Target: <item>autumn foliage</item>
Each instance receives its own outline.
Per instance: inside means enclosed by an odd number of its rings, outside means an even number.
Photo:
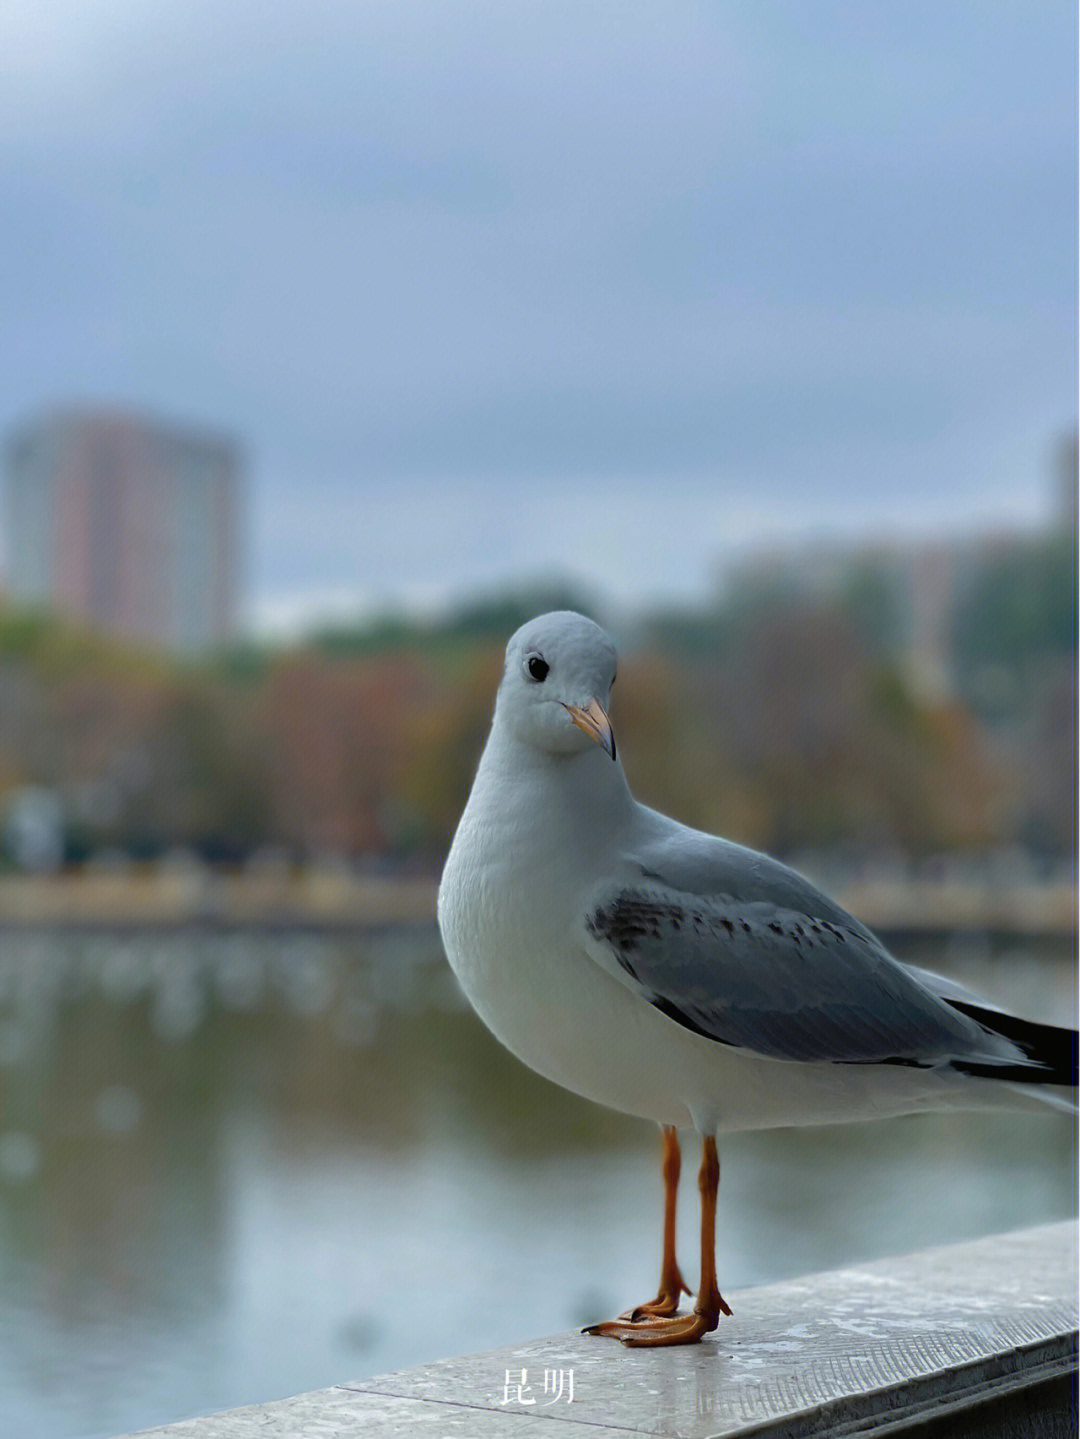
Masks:
[[[455,826],[485,736],[501,667],[501,637],[420,634],[368,649],[312,644],[192,667],[133,652],[43,621],[34,626],[11,614],[0,617],[0,806],[26,786],[45,787],[63,802],[68,858],[77,859],[109,845],[139,856],[190,845],[214,860],[237,861],[269,844],[298,856],[336,854],[437,866]],[[687,651],[641,636],[622,661],[611,712],[630,782],[640,797],[691,824],[781,853],[810,846],[917,853],[1021,839],[1033,813],[1056,850],[1069,848],[1071,803],[1051,769],[1069,766],[1069,710],[1076,708],[1071,666],[1055,671],[1040,703],[1004,737],[957,696],[932,702],[918,696],[899,666],[873,648],[842,608],[801,603],[763,607],[716,646]]]

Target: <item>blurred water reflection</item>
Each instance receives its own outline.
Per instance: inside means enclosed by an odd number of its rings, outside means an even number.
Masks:
[[[641,1298],[655,1285],[660,1197],[655,1134],[649,1125],[598,1109],[540,1081],[502,1052],[464,1008],[431,929],[344,934],[292,930],[0,933],[0,1377],[5,1432],[48,1439],[113,1433],[563,1329]],[[1076,1144],[1071,1120],[973,1114],[729,1138],[723,1146],[720,1249],[724,1289],[1072,1213]],[[1034,1017],[1068,1019],[1074,1012],[1074,968],[1067,943],[1025,947],[979,941],[894,946],[904,958],[953,973]],[[694,1184],[684,1186],[684,1235],[696,1232]]]

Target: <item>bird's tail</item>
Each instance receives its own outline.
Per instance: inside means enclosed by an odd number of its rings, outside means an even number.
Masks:
[[[1078,1044],[1080,1036],[1075,1030],[1032,1021],[965,999],[943,996],[946,1003],[975,1021],[986,1031],[1011,1043],[1022,1057],[1016,1063],[1006,1060],[954,1059],[951,1068],[973,1076],[998,1079],[1025,1088],[1032,1086],[1076,1087],[1078,1080]],[[1071,1107],[1063,1096],[1060,1102],[1065,1107]]]

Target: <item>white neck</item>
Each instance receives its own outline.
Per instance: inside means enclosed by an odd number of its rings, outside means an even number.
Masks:
[[[534,799],[538,788],[549,794],[552,802],[558,804],[563,798],[572,796],[576,807],[584,801],[600,807],[610,820],[632,812],[634,803],[620,762],[611,760],[599,745],[591,744],[586,748],[566,755],[542,750],[515,737],[508,725],[494,724],[477,770],[475,786],[497,783],[520,793],[531,792]]]

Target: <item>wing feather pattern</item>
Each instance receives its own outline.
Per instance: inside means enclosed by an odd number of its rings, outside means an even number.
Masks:
[[[942,1065],[964,1058],[992,1064],[1025,1062],[1025,1054],[1005,1037],[994,1034],[937,995],[885,950],[873,934],[791,870],[751,851],[716,841],[719,849],[680,865],[661,853],[636,865],[638,879],[611,885],[593,896],[585,919],[586,947],[597,962],[676,1022],[711,1040],[779,1060]],[[696,888],[684,890],[656,867],[690,870]]]

